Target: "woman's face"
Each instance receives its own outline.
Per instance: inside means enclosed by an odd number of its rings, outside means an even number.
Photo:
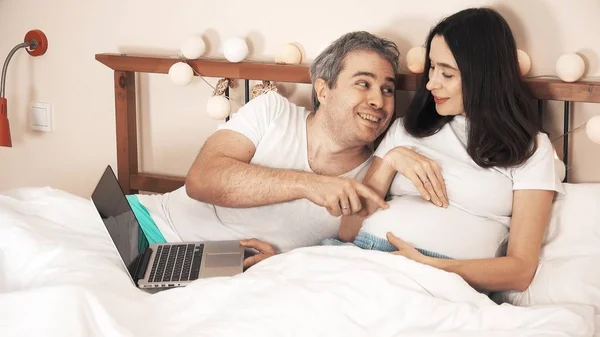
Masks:
[[[448,116],[465,114],[464,109],[462,91],[461,75],[456,62],[452,53],[442,36],[437,35],[432,39],[429,56],[431,66],[429,70],[429,80],[426,86],[433,96],[436,106],[436,110],[439,115]]]

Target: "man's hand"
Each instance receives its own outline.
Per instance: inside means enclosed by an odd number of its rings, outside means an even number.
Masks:
[[[388,206],[384,199],[379,196],[375,191],[353,179],[318,175],[314,175],[307,185],[307,199],[318,205],[326,208],[331,215],[336,216],[356,214],[360,212],[363,208],[363,204],[361,202],[361,198],[372,201],[375,205],[386,210]]]
[[[267,258],[277,254],[277,252],[273,246],[263,241],[253,238],[252,239],[240,240],[240,245],[247,248],[257,249],[258,253],[245,259],[243,263],[243,268],[248,268],[261,261]]]

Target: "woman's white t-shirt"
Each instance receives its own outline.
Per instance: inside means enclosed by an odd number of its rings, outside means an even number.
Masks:
[[[382,158],[390,150],[398,146],[405,146],[435,161],[439,164],[444,179],[449,200],[449,208],[441,208],[422,198],[411,181],[398,173],[392,181],[389,193],[391,197],[389,209],[378,211],[364,221],[362,230],[383,238],[388,230],[418,248],[442,254],[456,259],[487,258],[499,255],[507,237],[512,213],[513,191],[525,189],[551,190],[563,193],[563,188],[555,168],[554,150],[550,141],[546,134],[537,134],[537,150],[525,163],[517,167],[507,168],[496,167],[490,168],[482,168],[473,161],[467,152],[468,121],[464,115],[456,116],[437,133],[426,138],[415,138],[407,133],[400,118],[394,122],[374,154]]]

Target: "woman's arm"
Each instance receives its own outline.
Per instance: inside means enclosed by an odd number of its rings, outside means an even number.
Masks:
[[[379,197],[384,198],[389,190],[392,181],[396,173],[392,166],[385,159],[375,156],[368,171],[363,181],[363,184],[371,188]],[[376,210],[378,206],[370,200],[366,200],[365,205],[366,211],[370,214]]]
[[[424,199],[428,200],[441,207],[448,207],[448,200],[444,181],[438,164],[434,161],[420,154],[413,150],[403,146],[397,146],[386,153],[383,159],[376,155],[362,183],[374,190],[380,198],[384,198],[388,191],[395,174],[398,173],[411,180],[414,185]],[[378,205],[371,200],[366,200],[363,205],[363,209],[360,213],[349,216],[342,217],[339,233],[339,238],[344,241],[352,241],[358,233],[365,218],[377,210]]]
[[[516,190],[513,196],[513,211],[509,239],[507,255],[503,257],[474,260],[449,260],[432,258],[422,255],[399,239],[388,234],[388,239],[399,249],[398,254],[403,255],[418,261],[459,275],[473,287],[481,291],[495,291],[512,290],[523,291],[528,288],[535,274],[538,264],[543,237],[548,224],[554,195],[554,191],[538,190]]]
[[[382,198],[384,198],[388,191],[392,180],[396,172],[379,157],[375,156],[363,181],[363,184],[370,188]],[[363,200],[363,210],[358,214],[342,216],[338,235],[341,240],[348,242],[354,240],[360,229],[365,218],[377,209],[378,205],[370,200]]]
[[[384,198],[388,191],[396,171],[391,168],[384,160],[379,157],[375,156],[363,181],[363,184],[370,188],[382,198]],[[378,208],[377,204],[369,200],[362,199],[363,205],[363,209],[360,213],[342,217],[338,235],[342,241],[353,241],[360,229],[365,218],[372,213]]]

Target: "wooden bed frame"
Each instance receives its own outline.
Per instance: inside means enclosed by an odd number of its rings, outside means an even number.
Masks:
[[[135,193],[141,191],[161,193],[170,192],[184,185],[185,177],[148,174],[139,171],[138,164],[137,120],[136,101],[136,86],[135,73],[154,73],[167,74],[171,65],[182,60],[172,57],[138,56],[122,54],[96,54],[96,59],[114,71],[114,79],[117,157],[117,173],[120,184],[126,194]],[[240,79],[249,80],[268,80],[277,82],[310,83],[308,65],[283,65],[254,62],[231,63],[225,60],[207,59],[187,60],[195,71],[205,77]],[[542,113],[542,102],[548,100],[561,101],[565,103],[564,125],[565,133],[569,130],[569,110],[570,102],[587,102],[600,103],[600,82],[581,82],[567,83],[557,79],[539,78],[527,78],[526,81],[533,95],[540,103],[538,107]],[[397,90],[414,91],[418,78],[414,75],[402,75],[397,75]],[[563,161],[568,164],[568,134],[563,141],[564,150]]]

